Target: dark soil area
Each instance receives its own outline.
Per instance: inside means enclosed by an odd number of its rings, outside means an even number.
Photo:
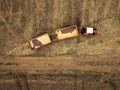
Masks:
[[[11,73],[9,72],[5,74],[5,72],[2,72],[6,75],[2,76],[1,74],[0,79],[0,89],[3,90],[36,90],[120,90],[120,72],[113,73],[99,72],[85,71],[87,72],[79,71],[52,71],[45,73],[43,72],[45,71],[41,71],[38,73],[34,73],[36,74],[30,73]]]
[[[68,57],[48,58],[42,57],[22,57],[12,58],[14,57],[8,58],[2,58],[1,56],[0,61],[0,90],[120,90],[120,66],[120,61],[119,57],[114,57],[102,58],[92,57],[84,58],[76,57],[78,58]]]

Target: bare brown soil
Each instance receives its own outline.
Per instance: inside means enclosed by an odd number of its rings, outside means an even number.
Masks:
[[[29,72],[37,70],[82,70],[86,71],[88,70],[104,72],[119,71],[120,71],[119,66],[120,68],[120,58],[118,57],[106,57],[108,58],[104,57],[99,58],[101,57],[97,58],[93,57],[64,57],[45,57],[47,58],[41,57],[17,57],[13,58],[1,58],[0,61],[0,70],[6,70],[19,71],[17,70],[21,71],[25,71]]]
[[[120,85],[119,87],[120,81],[120,58],[118,57],[92,57],[87,56],[89,57],[14,57],[6,58],[0,57],[0,89],[3,90],[50,90],[120,90]]]

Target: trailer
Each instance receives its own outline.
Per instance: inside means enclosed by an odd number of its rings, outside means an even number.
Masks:
[[[51,43],[51,40],[48,34],[46,33],[44,34],[39,36],[31,40],[29,40],[29,44],[31,49],[37,49],[42,47],[46,45]]]
[[[79,36],[79,34],[78,30],[77,25],[73,25],[73,26],[68,27],[55,30],[56,38],[57,40],[61,40],[74,37]]]

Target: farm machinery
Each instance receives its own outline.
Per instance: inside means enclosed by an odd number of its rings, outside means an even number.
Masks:
[[[79,36],[81,32],[81,34],[83,34],[85,36],[94,35],[98,35],[99,34],[99,30],[93,27],[84,26],[81,31],[80,33],[79,31],[77,25],[72,25],[74,26],[68,26],[70,27],[61,28],[56,30],[55,29],[53,33],[49,35],[48,33],[43,34],[37,37],[30,40],[29,39],[29,44],[31,49],[37,49],[49,44],[55,41],[58,41],[70,38]]]

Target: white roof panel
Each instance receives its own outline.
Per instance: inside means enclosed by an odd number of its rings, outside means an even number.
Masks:
[[[93,32],[93,28],[87,28],[87,33],[92,34]]]

